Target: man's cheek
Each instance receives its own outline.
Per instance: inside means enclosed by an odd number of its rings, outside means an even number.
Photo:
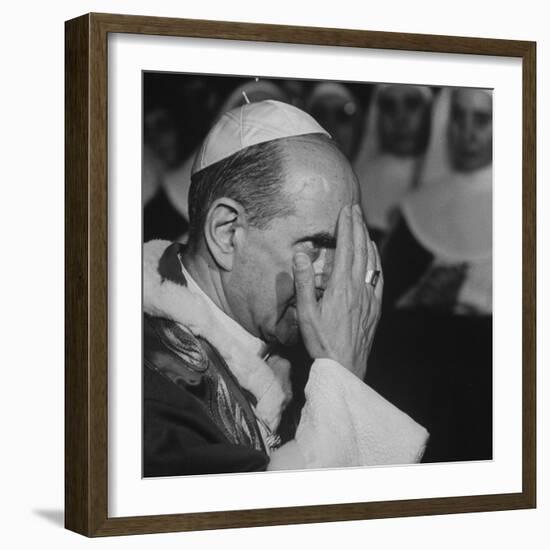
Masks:
[[[294,281],[292,275],[285,271],[280,271],[275,278],[275,294],[277,305],[278,314],[281,315],[294,296]]]

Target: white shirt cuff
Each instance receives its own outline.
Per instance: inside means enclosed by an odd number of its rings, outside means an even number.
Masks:
[[[295,440],[305,460],[305,468],[361,466],[416,463],[422,458],[429,435],[427,431],[337,362],[329,359],[318,359],[313,363],[305,391],[306,400],[296,434]]]

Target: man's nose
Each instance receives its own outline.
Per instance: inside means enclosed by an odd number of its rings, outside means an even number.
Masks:
[[[324,273],[320,273],[318,274],[316,273],[314,278],[315,288],[325,291],[328,284],[329,276],[328,276]]]

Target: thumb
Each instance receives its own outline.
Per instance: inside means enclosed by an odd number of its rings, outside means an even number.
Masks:
[[[297,308],[298,318],[299,322],[304,322],[311,321],[316,303],[315,289],[313,267],[310,259],[308,255],[303,253],[298,253],[294,255],[293,264],[293,269],[296,294]]]

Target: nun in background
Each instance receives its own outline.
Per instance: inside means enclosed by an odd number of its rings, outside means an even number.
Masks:
[[[426,149],[430,132],[430,116],[433,94],[432,89],[426,86],[386,84],[375,88],[366,120],[364,134],[354,163],[354,169],[360,181],[363,212],[373,238],[379,242],[387,234],[391,227],[395,210],[404,195],[413,188],[418,172],[419,164]]]
[[[160,175],[156,174],[158,181],[155,186],[161,187],[161,193],[157,193],[156,198],[162,201],[162,209],[155,208],[153,216],[145,210],[144,215],[144,242],[156,238],[161,238],[184,243],[187,241],[189,221],[188,204],[188,193],[191,180],[191,170],[198,147],[193,149],[191,154],[187,156],[183,162]],[[286,94],[281,88],[271,81],[263,80],[251,80],[241,84],[229,94],[220,108],[212,124],[224,113],[247,102],[256,102],[268,99],[286,101]],[[148,182],[152,179],[149,173],[151,164],[145,154],[148,150],[144,149],[144,161],[142,175],[143,194],[144,198],[150,196],[148,189],[153,186]],[[210,124],[204,126],[204,135],[209,130]]]
[[[402,200],[398,225],[381,251],[385,278],[384,309],[366,380],[428,429],[432,435],[424,459],[430,462],[456,460],[486,460],[492,458],[492,95],[485,89],[443,89],[434,105],[431,141],[420,175],[418,188]]]
[[[359,101],[348,87],[343,84],[335,82],[321,82],[313,87],[307,101],[306,109],[321,126],[325,128],[347,158],[352,162],[358,148],[362,125],[361,108]]]

